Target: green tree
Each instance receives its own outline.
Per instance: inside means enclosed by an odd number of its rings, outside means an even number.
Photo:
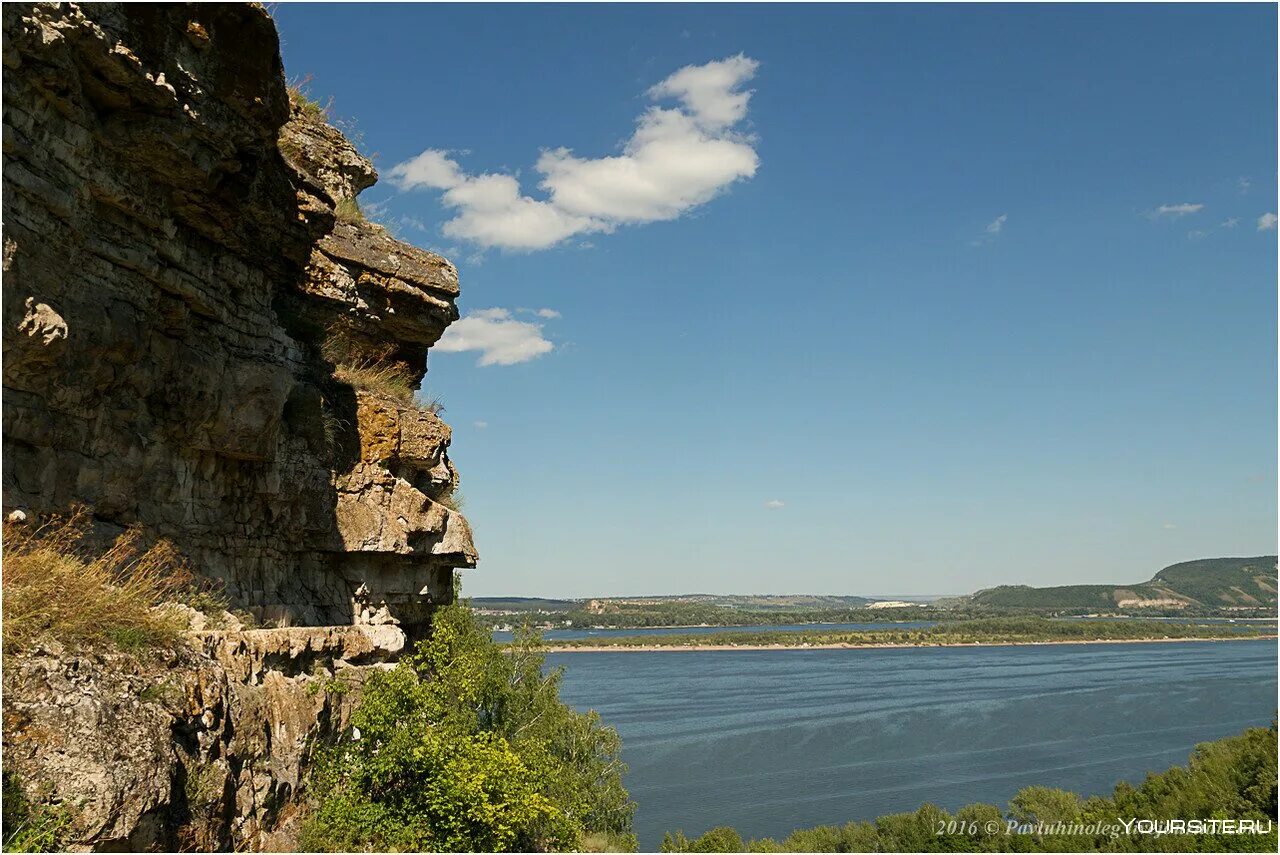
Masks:
[[[1067,823],[1079,818],[1081,808],[1081,800],[1078,795],[1064,790],[1040,786],[1031,786],[1019,791],[1011,800],[1009,804],[1011,817],[1021,823],[1036,823],[1051,824],[1060,822]]]
[[[560,671],[544,672],[538,637],[524,632],[507,651],[495,644],[463,604],[441,609],[434,617],[432,636],[393,670],[372,677],[344,738],[321,755],[311,784],[320,797],[305,826],[302,844],[312,850],[526,851],[576,848],[586,833],[602,834],[624,848],[635,846],[630,827],[634,807],[621,783],[620,741],[614,730],[603,727],[595,713],[579,714],[559,701]]]

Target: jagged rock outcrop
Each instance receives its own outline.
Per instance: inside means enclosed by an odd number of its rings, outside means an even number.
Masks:
[[[377,181],[373,166],[313,107],[289,101],[273,25],[264,8],[247,5],[10,4],[4,7],[4,507],[38,515],[87,504],[106,537],[134,523],[174,542],[200,573],[221,581],[234,606],[250,609],[262,620],[293,624],[342,624],[376,612],[421,636],[433,605],[450,599],[453,568],[474,566],[476,554],[466,520],[440,500],[453,490],[457,474],[448,458],[449,430],[436,416],[334,379],[335,363],[401,365],[417,383],[425,372],[427,351],[457,314],[458,279],[449,261],[394,240],[384,229],[346,212],[358,193]]]
[[[459,478],[448,453],[451,431],[431,409],[407,402],[426,371],[427,352],[457,315],[458,272],[443,258],[401,243],[359,215],[354,197],[377,180],[373,166],[313,106],[289,97],[271,17],[259,5],[13,3],[3,7],[3,507],[32,523],[80,504],[93,510],[95,536],[108,541],[130,525],[173,543],[197,573],[221,583],[231,604],[273,628],[195,631],[179,649],[143,655],[63,650],[54,645],[12,653],[4,670],[4,764],[28,785],[75,809],[74,846],[97,849],[286,847],[309,753],[341,730],[365,678],[429,631],[432,609],[453,598],[453,571],[477,563],[470,527],[449,500]],[[365,381],[391,367],[398,386]]]
[[[4,769],[32,787],[50,786],[71,817],[70,842],[77,848],[124,851],[296,849],[297,799],[307,762],[324,736],[342,731],[367,676],[400,653],[406,639],[395,626],[345,626],[201,632],[192,645],[140,655],[103,652],[70,652],[53,643],[11,658],[5,665]]]

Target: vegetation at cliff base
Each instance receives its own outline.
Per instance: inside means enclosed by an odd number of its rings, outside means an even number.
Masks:
[[[1268,728],[1252,728],[1243,733],[1197,746],[1186,766],[1151,775],[1137,787],[1122,781],[1111,796],[1083,798],[1075,793],[1041,786],[1026,787],[1015,795],[1004,812],[993,804],[971,804],[952,814],[928,803],[913,813],[895,814],[839,826],[824,826],[796,831],[781,841],[768,838],[746,842],[734,828],[720,827],[692,839],[679,832],[666,834],[661,847],[662,852],[880,852],[1159,851],[1277,851],[1277,731],[1275,722]],[[1198,819],[1253,821],[1262,833],[1180,833],[1156,834],[1156,826],[1123,825],[1132,820],[1193,820]]]
[[[310,784],[316,803],[305,824],[301,845],[312,851],[539,851],[573,849],[586,843],[602,848],[635,846],[630,830],[634,807],[622,785],[621,743],[615,731],[601,725],[595,713],[579,714],[559,701],[560,671],[545,673],[537,636],[525,633],[505,651],[476,623],[466,605],[452,605],[435,613],[431,637],[392,670],[373,675],[343,737],[321,754]]]
[[[2,806],[3,852],[49,852],[60,851],[65,848],[71,821],[71,815],[65,808],[31,800],[15,775],[6,770],[3,774]]]
[[[113,644],[126,649],[158,645],[174,640],[181,626],[176,616],[153,608],[163,602],[187,598],[194,590],[192,577],[173,545],[163,540],[145,548],[142,531],[129,528],[109,546],[95,554],[86,543],[92,517],[87,509],[79,508],[39,526],[6,521],[3,532],[3,642],[7,654],[46,638],[75,646]]]

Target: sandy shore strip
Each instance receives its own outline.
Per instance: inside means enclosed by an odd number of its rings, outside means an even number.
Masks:
[[[742,645],[720,644],[690,645],[629,645],[565,646],[547,645],[542,649],[546,653],[666,652],[737,651],[859,649],[891,649],[960,647],[964,648],[1063,645],[1204,642],[1276,640],[1278,636],[1273,634],[1236,637],[1207,637],[1067,640],[987,642],[905,643],[840,643],[793,645],[783,644],[760,644]]]

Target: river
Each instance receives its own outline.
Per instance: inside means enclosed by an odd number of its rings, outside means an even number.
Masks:
[[[1121,778],[1138,783],[1146,773],[1185,762],[1194,744],[1269,723],[1276,712],[1277,652],[1275,640],[966,648],[590,653],[549,655],[549,664],[565,666],[562,699],[580,709],[595,708],[623,737],[628,789],[639,806],[635,824],[643,850],[656,849],[665,830],[682,829],[692,836],[716,825],[733,825],[747,837],[783,837],[793,829],[913,810],[928,800],[950,810],[978,800],[1003,805],[1020,788],[1037,783],[1087,794],[1107,794]]]

